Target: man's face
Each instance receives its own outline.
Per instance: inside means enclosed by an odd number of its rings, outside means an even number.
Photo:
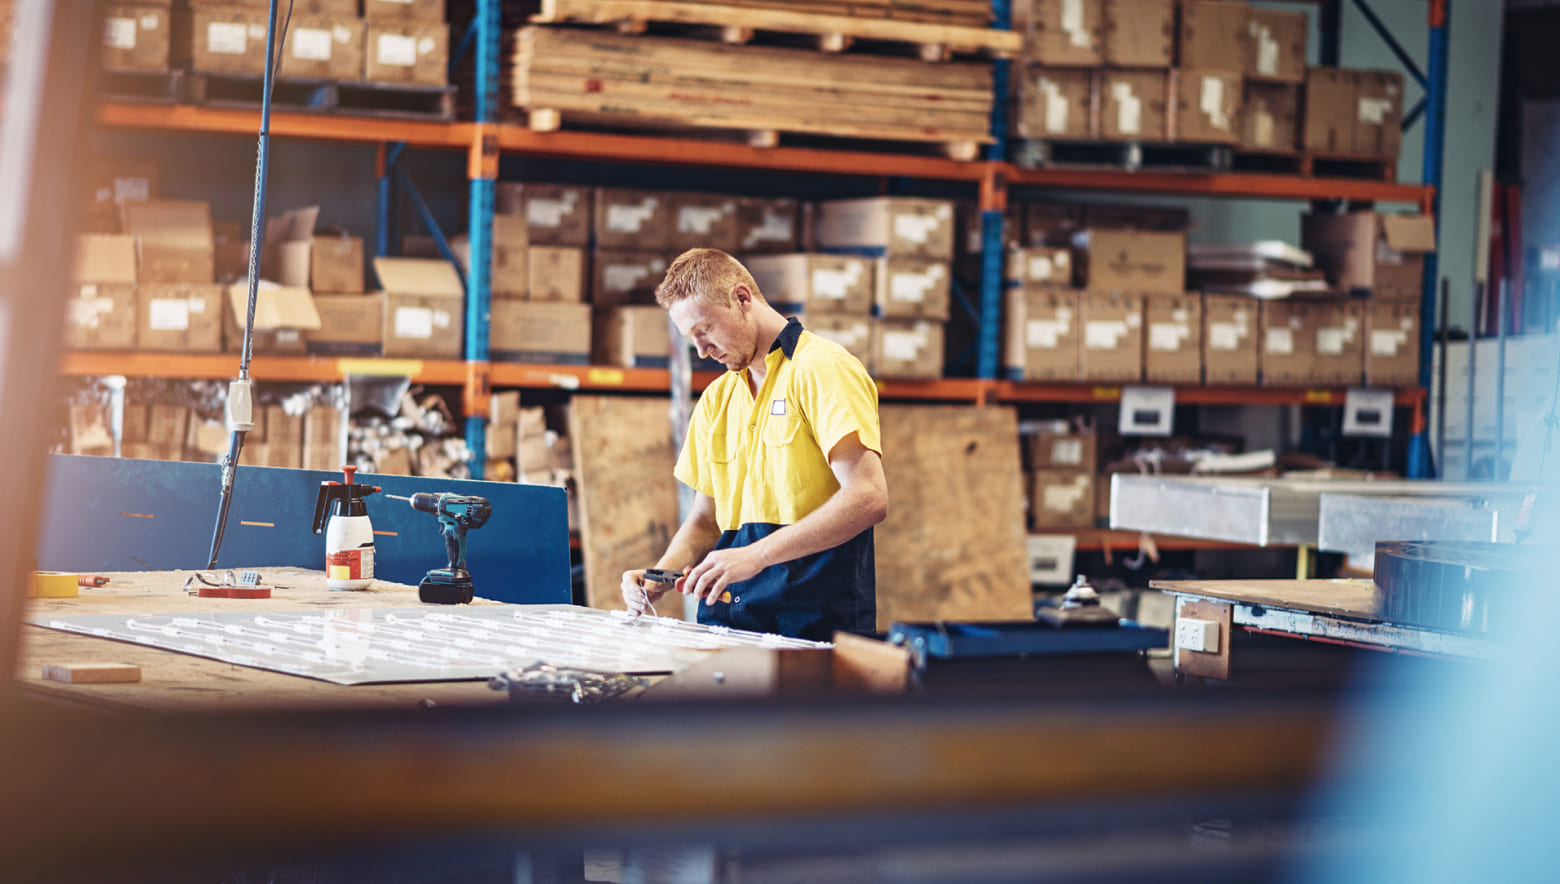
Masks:
[[[716,304],[699,297],[686,298],[670,307],[668,311],[670,317],[683,336],[693,341],[701,358],[712,358],[723,364],[728,370],[737,371],[747,367],[755,358],[756,332],[752,326],[749,300],[745,296],[745,289],[739,285],[727,305]]]

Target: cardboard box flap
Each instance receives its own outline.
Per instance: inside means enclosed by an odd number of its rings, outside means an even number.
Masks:
[[[391,293],[431,296],[461,297],[465,294],[462,282],[453,265],[441,259],[375,257],[374,267],[382,288]]]
[[[135,237],[126,235],[92,234],[78,235],[74,263],[73,279],[81,282],[116,283],[134,285],[137,280],[137,253]]]
[[[126,232],[160,244],[210,247],[214,240],[209,204],[201,201],[127,201],[122,203]]]
[[[265,232],[266,243],[278,243],[310,239],[313,236],[320,212],[320,206],[310,206],[288,211],[280,215],[268,219]]]
[[[1434,251],[1436,247],[1433,217],[1428,215],[1404,215],[1382,214],[1380,218],[1382,233],[1388,247],[1395,251],[1425,253]]]
[[[314,304],[312,295],[307,289],[279,285],[262,279],[257,290],[255,320],[255,330],[293,329],[316,330],[321,329],[321,318]],[[247,308],[247,282],[232,284],[228,289],[230,305],[235,322],[241,330],[245,323]]]

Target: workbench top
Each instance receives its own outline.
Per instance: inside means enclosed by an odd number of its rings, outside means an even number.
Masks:
[[[17,679],[34,694],[60,701],[172,711],[244,711],[260,709],[367,708],[492,705],[507,702],[507,696],[478,681],[345,686],[148,647],[23,624]],[[99,588],[81,587],[79,597],[59,599],[41,598],[28,600],[25,618],[101,614],[167,614],[421,607],[415,587],[379,581],[362,591],[330,591],[323,572],[292,568],[261,569],[265,584],[276,587],[271,598],[250,600],[203,598],[183,590],[189,571],[107,573],[109,584]],[[41,678],[45,663],[130,663],[142,667],[142,681],[128,684],[62,684]],[[479,599],[475,604],[498,604]]]
[[[1150,581],[1151,588],[1174,594],[1187,595],[1356,619],[1376,621],[1381,619],[1375,585],[1371,580],[1353,579],[1308,579],[1304,580],[1226,580]]]

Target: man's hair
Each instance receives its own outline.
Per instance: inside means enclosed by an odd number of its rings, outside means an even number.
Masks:
[[[730,293],[737,284],[746,285],[756,299],[762,300],[762,296],[751,274],[736,258],[721,250],[710,248],[696,248],[684,252],[673,261],[655,292],[656,301],[665,309],[694,296],[711,303],[728,307],[731,302]]]

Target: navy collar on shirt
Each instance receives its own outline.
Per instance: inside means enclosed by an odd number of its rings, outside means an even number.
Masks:
[[[793,316],[788,318],[787,324],[777,336],[769,351],[772,352],[776,349],[781,349],[787,359],[793,358],[803,327],[798,318]]]

